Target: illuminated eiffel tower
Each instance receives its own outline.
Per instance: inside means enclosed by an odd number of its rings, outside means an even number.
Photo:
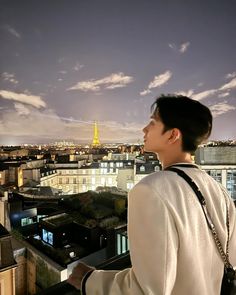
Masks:
[[[99,135],[99,133],[97,123],[95,120],[94,125],[94,134],[92,146],[95,147],[96,147],[100,146]]]

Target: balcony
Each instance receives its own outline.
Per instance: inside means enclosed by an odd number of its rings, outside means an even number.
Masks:
[[[97,266],[96,267],[97,269],[112,270],[121,270],[130,267],[131,265],[130,256],[128,251],[127,253],[123,254],[113,257],[112,258]],[[77,290],[72,286],[65,281],[63,281],[47,289],[41,291],[36,294],[37,295],[56,295],[54,294],[61,295],[79,295],[80,291]]]

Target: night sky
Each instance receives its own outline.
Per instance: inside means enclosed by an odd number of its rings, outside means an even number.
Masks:
[[[215,140],[236,139],[236,0],[171,0],[167,1],[153,0],[7,0],[0,0],[0,71],[1,75],[0,88],[0,144],[48,143],[65,139],[78,143],[91,142],[93,134],[93,121],[98,121],[101,142],[143,142],[142,129],[149,119],[151,104],[157,95],[169,93],[185,94],[209,106],[214,116],[214,126],[211,138]]]

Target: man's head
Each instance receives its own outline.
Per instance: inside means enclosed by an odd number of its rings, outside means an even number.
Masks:
[[[212,128],[212,116],[210,110],[205,106],[199,102],[195,100],[189,98],[185,96],[177,95],[163,95],[158,97],[151,107],[152,111],[152,118],[159,117],[164,125],[163,133],[174,128],[176,128],[180,130],[182,137],[182,147],[183,151],[188,152],[193,152],[197,149],[198,145],[208,138],[210,136]]]

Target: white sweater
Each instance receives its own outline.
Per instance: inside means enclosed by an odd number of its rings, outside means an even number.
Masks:
[[[86,281],[86,294],[123,295],[129,294],[136,295],[146,294],[151,295],[219,295],[224,266],[222,259],[219,254],[203,213],[202,208],[195,194],[187,182],[175,173],[170,171],[161,171],[149,175],[143,179],[130,191],[128,199],[128,234],[132,267],[121,271],[109,271],[95,270]],[[225,189],[205,172],[196,168],[181,168],[196,182],[206,200],[208,210],[215,225],[220,239],[225,249],[227,236],[226,217],[226,204],[224,194],[226,195],[227,204],[229,208],[230,230],[229,256],[231,264],[236,265],[236,213],[234,203],[227,194]]]

